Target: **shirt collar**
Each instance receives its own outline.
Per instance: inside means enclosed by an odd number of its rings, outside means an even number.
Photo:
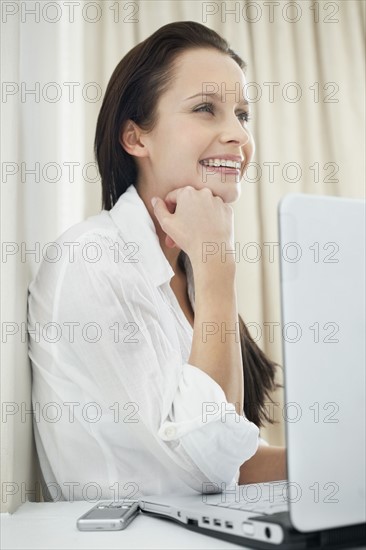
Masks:
[[[143,201],[140,197],[134,185],[132,183],[123,194],[119,198],[109,213],[113,221],[121,231],[122,238],[126,243],[131,242],[136,243],[138,247],[137,257],[148,273],[151,280],[157,287],[169,281],[175,274],[170,264],[166,258],[161,248],[158,236],[152,219]]]

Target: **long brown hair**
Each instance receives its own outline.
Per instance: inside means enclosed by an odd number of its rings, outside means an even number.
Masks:
[[[94,149],[102,182],[102,207],[109,211],[131,184],[135,186],[138,179],[137,166],[133,157],[124,150],[120,143],[121,130],[129,118],[146,131],[151,131],[157,122],[156,109],[159,98],[169,87],[174,78],[175,61],[181,52],[197,48],[213,48],[232,57],[245,73],[246,63],[229,46],[226,40],[209,28],[196,22],[182,21],[167,24],[130,50],[117,65],[108,84],[97,122]],[[270,394],[279,385],[275,383],[276,364],[268,359],[252,338],[243,320],[239,314],[239,327],[245,380],[244,389],[244,412],[247,418],[259,427],[266,422],[274,423],[266,407],[266,402],[273,402]],[[184,270],[181,252],[179,256],[180,265]]]

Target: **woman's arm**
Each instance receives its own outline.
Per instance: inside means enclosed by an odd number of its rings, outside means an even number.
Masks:
[[[189,362],[201,369],[214,379],[221,386],[225,393],[227,401],[234,404],[237,413],[241,415],[243,410],[244,394],[244,385],[240,341],[235,283],[235,263],[231,258],[226,262],[222,262],[220,257],[216,258],[211,257],[207,263],[200,262],[192,263],[195,285],[195,311],[192,347]]]
[[[242,464],[240,468],[239,485],[283,480],[287,479],[286,447],[276,446],[259,445],[258,449],[254,456]]]
[[[244,385],[235,282],[236,262],[231,253],[222,256],[217,250],[232,251],[234,246],[234,216],[232,208],[207,188],[199,190],[188,186],[171,190],[164,199],[158,198],[154,206],[154,213],[164,233],[182,250],[189,256],[193,271],[195,294],[195,317],[191,352],[188,362],[205,372],[220,385],[228,402],[233,404],[238,414],[242,416],[244,400]],[[216,248],[216,253],[208,252],[212,247]]]

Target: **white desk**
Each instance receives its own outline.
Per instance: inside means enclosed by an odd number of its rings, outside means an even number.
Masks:
[[[169,520],[138,515],[126,530],[110,532],[80,532],[76,526],[76,520],[95,504],[89,502],[79,501],[72,502],[38,503],[26,502],[13,514],[1,514],[1,523],[0,546],[1,550],[65,550],[103,550],[116,549],[120,550],[129,549],[144,550],[152,549],[161,550],[165,549],[174,550],[204,549],[206,550],[243,549],[244,547],[190,531]]]
[[[38,503],[26,502],[13,514],[1,514],[1,525],[0,546],[2,550],[105,550],[113,549],[160,550],[166,549],[173,550],[212,550],[239,549],[244,550],[244,547],[190,531],[169,520],[140,515],[124,530],[111,532],[80,532],[76,527],[76,519],[93,506],[93,503],[81,502]],[[358,547],[358,550],[365,550],[366,546]]]

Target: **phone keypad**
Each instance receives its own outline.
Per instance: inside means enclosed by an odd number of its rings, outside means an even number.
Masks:
[[[124,502],[114,502],[110,503],[102,503],[97,506],[98,509],[104,509],[108,508],[119,509],[128,509],[132,506],[133,502],[128,503]]]

